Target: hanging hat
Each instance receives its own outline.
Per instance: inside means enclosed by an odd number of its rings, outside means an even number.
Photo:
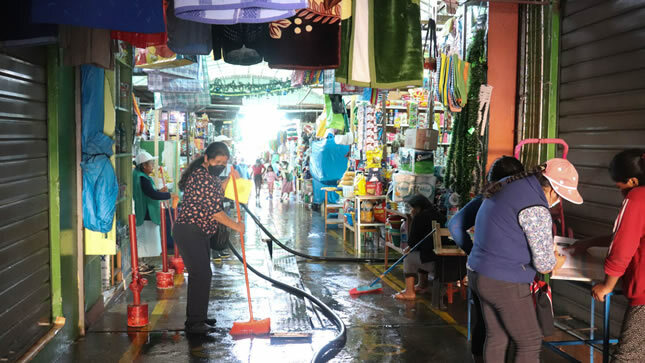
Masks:
[[[568,160],[560,158],[553,158],[546,162],[546,168],[543,174],[549,181],[552,187],[559,196],[574,204],[583,204],[583,199],[577,189],[579,180],[578,173],[573,165]]]
[[[154,157],[149,153],[145,151],[141,151],[135,158],[135,163],[137,166],[148,161],[157,159],[157,157]]]

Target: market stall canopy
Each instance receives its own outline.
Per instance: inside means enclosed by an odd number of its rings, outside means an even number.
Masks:
[[[55,24],[62,24],[141,33],[161,33],[166,31],[163,12],[163,2],[158,0],[113,0],[109,1],[99,0],[32,0],[31,19],[34,23]]]

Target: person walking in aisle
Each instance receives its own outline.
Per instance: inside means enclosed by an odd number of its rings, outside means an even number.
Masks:
[[[489,362],[504,362],[509,341],[514,341],[514,362],[539,363],[542,337],[529,287],[538,273],[548,273],[560,267],[564,262],[564,257],[558,254],[553,241],[551,215],[549,209],[564,199],[579,205],[584,201],[577,190],[578,172],[568,160],[555,158],[527,172],[520,173],[491,184],[484,192],[484,200],[477,214],[475,225],[475,242],[468,258],[468,282],[479,298],[486,328],[486,339],[484,349],[484,361]]]
[[[252,166],[253,178],[255,186],[256,198],[256,200],[259,204],[259,198],[261,190],[263,179],[263,175],[265,171],[265,167],[262,163],[261,159],[257,159],[255,165]]]
[[[219,176],[227,165],[230,154],[226,145],[220,142],[209,144],[202,157],[192,162],[184,172],[179,182],[179,189],[184,191],[183,199],[173,231],[174,238],[180,249],[180,253],[189,272],[185,329],[188,334],[205,334],[214,330],[215,319],[207,318],[209,296],[212,273],[210,265],[210,237],[217,232],[218,228],[222,225],[243,234],[245,229],[244,224],[233,221],[222,209],[222,203],[225,188],[230,179],[240,177],[236,172],[231,172],[229,179],[223,182],[219,180]]]
[[[154,170],[155,165],[154,160],[158,159],[144,150],[136,156],[134,161],[136,166],[133,171],[133,197],[135,208],[138,255],[141,259],[139,267],[140,272],[145,273],[151,273],[155,269],[150,263],[146,263],[150,258],[160,256],[161,252],[160,225],[160,200],[168,200],[172,197],[166,186],[158,190],[154,188],[155,183],[151,176]]]
[[[265,174],[265,178],[267,183],[269,195],[268,198],[271,199],[273,198],[274,186],[275,182],[278,178],[271,165],[269,165]]]
[[[645,150],[638,149],[624,150],[615,156],[610,163],[609,170],[611,177],[624,196],[622,207],[614,226],[614,234],[604,266],[606,276],[604,282],[594,286],[592,290],[593,297],[600,301],[604,301],[607,294],[612,292],[621,276],[623,280],[623,292],[630,302],[625,314],[618,345],[613,357],[613,362],[645,362],[645,334],[643,334],[645,323]]]
[[[452,238],[458,246],[469,255],[473,246],[473,242],[468,232],[475,224],[477,214],[484,199],[481,194],[475,197],[454,215],[446,225],[449,230]],[[483,356],[486,331],[478,295],[474,293],[472,295],[474,301],[472,313],[473,324],[471,346],[471,352],[475,363],[479,363],[484,362]],[[494,161],[487,176],[488,184],[496,182],[506,177],[523,172],[524,168],[521,162],[514,157],[504,156]]]

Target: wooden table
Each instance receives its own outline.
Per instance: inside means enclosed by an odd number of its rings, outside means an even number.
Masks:
[[[346,235],[346,230],[348,229],[354,233],[354,249],[359,255],[361,252],[361,237],[362,233],[377,231],[379,227],[384,227],[386,223],[373,222],[375,223],[362,223],[360,216],[360,206],[362,202],[383,200],[387,199],[385,195],[376,196],[372,195],[367,195],[363,196],[355,196],[354,201],[355,217],[353,222],[354,226],[350,226],[346,223],[344,223],[344,228],[343,235],[345,241]]]

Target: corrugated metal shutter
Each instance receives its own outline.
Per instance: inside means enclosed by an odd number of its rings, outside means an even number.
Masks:
[[[559,120],[559,134],[570,146],[569,158],[580,171],[580,190],[585,200],[581,206],[566,205],[566,222],[581,236],[596,236],[611,233],[611,228],[618,212],[622,197],[608,175],[607,168],[612,157],[618,152],[627,148],[643,147],[645,143],[645,30],[642,23],[645,18],[645,2],[641,0],[606,1],[602,0],[569,0],[564,3],[562,21]]]
[[[51,317],[51,303],[48,196],[46,78],[46,68],[0,53],[0,294],[0,360],[15,361],[48,330]]]

